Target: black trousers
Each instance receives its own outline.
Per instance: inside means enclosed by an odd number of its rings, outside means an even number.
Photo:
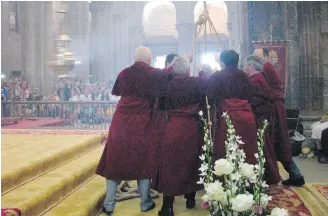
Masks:
[[[322,152],[325,157],[328,157],[328,128],[322,131],[321,141],[322,151]]]
[[[175,196],[163,196],[163,208],[173,208],[173,204],[174,202]],[[190,200],[194,200],[196,195],[196,192],[191,192],[193,193],[185,194],[184,198],[185,196],[185,199]]]

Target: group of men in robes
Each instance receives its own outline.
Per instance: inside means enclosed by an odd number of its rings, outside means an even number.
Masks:
[[[292,160],[291,147],[288,141],[286,116],[284,108],[283,89],[280,81],[274,68],[268,61],[263,64],[268,58],[268,52],[262,49],[256,51],[256,55],[248,57],[245,72],[238,69],[239,56],[234,50],[227,50],[221,53],[220,58],[221,71],[217,71],[213,74],[203,71],[199,77],[190,77],[190,59],[172,54],[166,56],[166,69],[158,69],[151,66],[152,57],[150,49],[141,46],[136,52],[134,64],[120,72],[114,85],[112,95],[121,96],[109,130],[107,142],[96,172],[107,179],[107,189],[106,196],[103,206],[103,211],[109,215],[114,212],[116,189],[121,180],[137,180],[141,202],[140,204],[141,212],[146,212],[155,208],[155,204],[150,195],[151,188],[163,193],[163,204],[158,216],[174,216],[173,205],[175,196],[185,195],[187,209],[195,208],[195,196],[197,191],[202,189],[202,185],[196,184],[199,179],[200,156],[204,142],[204,134],[202,122],[198,113],[206,108],[205,100],[207,96],[213,115],[211,120],[214,124],[214,141],[213,156],[215,160],[225,157],[226,125],[222,113],[227,112],[230,117],[238,135],[242,137],[245,144],[239,146],[245,150],[247,163],[256,164],[255,152],[257,154],[257,129],[263,126],[263,122],[266,118],[270,122],[265,138],[264,153],[267,161],[266,165],[267,171],[266,179],[269,184],[276,184],[281,181],[276,160],[280,161],[291,177],[282,184],[300,186],[304,185],[304,179],[296,165]]]

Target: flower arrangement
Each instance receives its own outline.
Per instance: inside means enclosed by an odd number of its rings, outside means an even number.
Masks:
[[[240,136],[237,135],[229,115],[225,113],[221,116],[225,118],[227,126],[227,138],[225,142],[226,146],[226,159],[220,159],[212,163],[212,154],[213,144],[211,134],[211,121],[206,122],[203,117],[203,113],[200,111],[200,117],[204,124],[204,128],[205,132],[204,139],[203,153],[200,157],[202,163],[200,169],[200,179],[198,184],[204,184],[205,194],[202,198],[202,206],[208,210],[211,216],[243,216],[270,215],[266,211],[267,204],[272,198],[263,192],[268,186],[263,179],[265,168],[264,170],[265,159],[263,153],[263,149],[264,145],[263,136],[268,123],[266,120],[264,123],[264,127],[258,130],[257,136],[258,152],[255,156],[257,159],[257,165],[252,165],[245,162],[246,156],[244,152],[239,146],[244,144]],[[271,216],[288,216],[288,212],[284,209],[276,208],[271,213]],[[250,185],[253,189],[253,194],[249,193]],[[208,110],[208,120],[210,118]]]

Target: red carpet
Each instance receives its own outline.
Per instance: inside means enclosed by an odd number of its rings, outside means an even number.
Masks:
[[[269,203],[268,208],[271,212],[272,209],[276,207],[283,208],[287,209],[290,215],[293,216],[310,216],[312,215],[308,208],[305,205],[297,193],[294,192],[290,187],[280,186],[272,186],[274,187],[269,187],[268,192],[267,190],[268,195],[272,196],[272,199]]]
[[[36,120],[20,120],[19,119],[18,124],[15,124],[6,126],[2,126],[3,129],[19,129],[34,128],[42,126],[64,126],[65,124],[65,120],[61,119],[38,119]]]

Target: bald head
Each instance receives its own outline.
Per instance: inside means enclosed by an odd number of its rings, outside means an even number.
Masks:
[[[142,62],[146,63],[150,65],[151,64],[152,56],[150,49],[146,47],[141,47],[137,48],[135,56],[135,62],[139,61]]]
[[[190,64],[188,59],[184,57],[177,57],[173,60],[172,65],[171,63],[174,73],[179,74],[186,74],[190,73]]]
[[[255,55],[261,58],[266,62],[269,60],[269,53],[267,49],[263,48],[258,48],[254,50],[254,55]]]

